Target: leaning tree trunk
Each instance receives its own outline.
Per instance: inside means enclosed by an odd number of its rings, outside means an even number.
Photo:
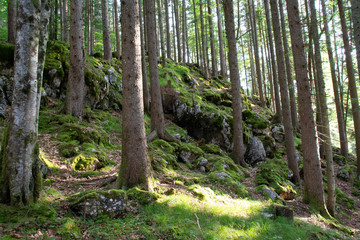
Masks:
[[[15,44],[16,32],[16,0],[9,0],[8,3],[8,42],[11,43]]]
[[[131,188],[139,185],[149,190],[150,162],[148,157],[145,130],[142,95],[141,52],[139,10],[139,0],[121,0],[121,13],[122,47],[123,61],[122,65],[123,77],[123,113],[122,118],[123,134],[122,138],[123,140],[122,157],[118,179],[119,188]]]
[[[111,43],[110,35],[109,20],[108,15],[107,0],[101,0],[102,8],[102,17],[103,35],[104,54],[104,59],[110,61],[112,60],[112,56]]]
[[[39,198],[41,189],[41,178],[39,154],[39,148],[37,142],[38,110],[37,110],[39,95],[41,92],[41,86],[38,80],[41,76],[38,76],[38,72],[42,72],[42,68],[44,60],[46,47],[38,45],[47,43],[45,38],[40,42],[39,38],[47,35],[47,27],[49,16],[49,7],[46,0],[36,2],[25,0],[18,0],[17,28],[13,93],[12,109],[10,115],[9,127],[5,135],[1,151],[0,164],[0,202],[3,202],[18,206],[27,205],[35,201]],[[37,4],[41,4],[40,8]],[[41,27],[43,31],[40,33]]]
[[[285,64],[283,45],[281,38],[281,32],[280,28],[278,7],[277,0],[270,0],[272,19],[273,28],[276,47],[276,53],[278,72],[279,79],[280,85],[281,96],[282,110],[282,120],[284,125],[285,135],[285,141],[287,157],[289,169],[291,169],[294,175],[294,179],[296,183],[300,183],[300,179],[299,170],[296,158],[294,141],[290,107],[289,101],[288,88],[286,77]]]
[[[233,142],[234,146],[232,155],[235,162],[243,166],[247,166],[244,160],[243,144],[243,140],[242,109],[241,102],[240,81],[238,65],[236,44],[235,33],[234,19],[233,2],[232,0],[223,0],[223,4],[225,16],[225,24],[228,43],[229,51],[228,58],[229,64],[232,93],[233,122],[234,128]]]
[[[219,46],[220,62],[221,72],[220,70],[220,75],[225,78],[227,77],[226,62],[225,56],[224,56],[223,37],[223,32],[222,28],[220,11],[219,0],[216,0],[216,4],[217,20],[218,30]]]
[[[360,113],[359,104],[356,85],[354,68],[351,53],[351,49],[350,44],[344,11],[342,0],[336,0],[339,8],[339,14],[340,14],[344,45],[346,61],[346,65],[348,77],[349,87],[351,98],[352,111],[355,131],[356,152],[357,158],[357,175],[360,176]]]
[[[117,0],[115,0],[113,4],[114,4],[114,8],[115,24],[114,22],[115,26],[116,42],[116,57],[119,61],[121,57],[121,50],[120,41],[121,43],[119,28],[118,10],[117,5]]]
[[[301,22],[300,18],[298,0],[286,0],[289,24],[295,69],[298,94],[298,108],[300,119],[300,125],[302,137],[303,162],[304,166],[304,201],[308,203],[323,214],[326,214],[326,210],[324,198],[324,189],[322,180],[322,176],[320,164],[320,160],[314,116],[313,109],[312,110],[311,90],[307,73],[307,65],[305,51],[305,47],[303,39]]]
[[[65,105],[66,113],[81,118],[83,114],[83,109],[85,93],[84,66],[85,57],[85,53],[83,47],[83,28],[82,5],[82,0],[72,0],[70,4],[70,8],[71,12],[70,17],[71,18],[70,25],[70,60],[69,73],[67,85],[66,106]]]
[[[212,76],[218,77],[217,60],[217,59],[215,47],[214,33],[213,26],[212,18],[211,1],[209,0],[207,0],[208,14],[208,20],[210,36],[211,57],[212,71]]]

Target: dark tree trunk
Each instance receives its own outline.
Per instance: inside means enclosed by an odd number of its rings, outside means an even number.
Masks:
[[[199,52],[199,48],[198,31],[198,24],[197,20],[196,7],[195,0],[193,0],[193,4],[194,18],[195,32],[196,48],[196,63],[199,64],[200,64]]]
[[[169,12],[168,8],[169,8],[168,0],[165,0],[165,12],[166,30],[166,37],[167,53],[167,58],[171,59],[171,44],[170,29],[169,16]]]
[[[40,195],[41,187],[41,178],[39,154],[39,148],[37,143],[38,111],[37,109],[40,97],[41,89],[41,80],[45,55],[47,38],[47,27],[49,20],[49,14],[50,8],[47,1],[41,1],[41,6],[37,6],[31,1],[18,0],[18,12],[16,24],[17,28],[15,54],[15,62],[12,109],[10,114],[9,127],[4,136],[0,160],[0,202],[7,203],[17,206],[26,205],[37,201]]]
[[[178,1],[180,0],[174,0],[174,12],[175,16],[176,30],[177,48],[178,50],[177,54],[178,58],[178,62],[182,62],[181,44],[180,27],[179,10],[179,6]]]
[[[358,0],[351,0],[351,3],[352,17],[354,29],[353,29],[355,44],[356,48],[358,67],[358,71],[360,75],[360,1]]]
[[[235,33],[234,19],[233,2],[232,0],[223,0],[223,4],[225,16],[225,24],[228,43],[229,51],[228,57],[230,70],[230,76],[233,101],[232,99],[233,117],[234,129],[233,142],[234,146],[232,155],[235,162],[243,166],[247,166],[244,160],[243,143],[243,136],[242,113],[241,98],[240,85],[240,81],[238,65],[236,44]]]
[[[220,61],[220,65],[221,69],[220,74],[222,77],[226,78],[227,76],[226,60],[224,55],[223,40],[223,33],[221,21],[221,16],[220,11],[219,0],[216,0],[216,6],[217,16],[218,22],[217,20],[218,29],[219,47]]]
[[[107,0],[101,0],[102,10],[102,17],[103,35],[104,54],[104,59],[110,61],[112,60],[112,56],[111,41],[110,37],[109,20],[108,15]]]
[[[185,40],[186,34],[186,21],[187,23],[186,14],[186,1],[184,0],[182,0],[182,44],[183,42],[182,48],[182,52],[183,56],[182,58],[185,63],[186,61],[186,38]]]
[[[69,41],[69,35],[68,22],[67,5],[67,0],[62,0],[62,31],[61,40],[64,42],[68,43]]]
[[[114,17],[115,21],[114,22],[115,26],[116,42],[116,57],[119,61],[121,57],[121,50],[120,41],[121,43],[119,28],[119,20],[118,13],[117,0],[114,0]]]
[[[304,201],[308,203],[323,214],[326,214],[326,211],[324,197],[324,190],[321,171],[316,130],[312,106],[310,86],[307,74],[307,65],[305,51],[305,47],[303,39],[301,22],[300,18],[298,0],[286,0],[292,46],[298,93],[298,104],[300,120],[300,125],[302,136],[302,147],[304,167]]]
[[[150,171],[150,161],[148,157],[145,130],[143,107],[142,93],[141,66],[141,53],[139,9],[139,4],[138,0],[121,0],[121,13],[122,47],[123,61],[122,65],[123,75],[123,109],[122,122],[123,130],[122,141],[123,145],[122,152],[122,157],[118,179],[119,188],[131,188],[139,185],[147,189],[151,188],[149,183]]]
[[[82,0],[72,0],[70,7],[71,12],[70,17],[70,59],[69,74],[67,86],[66,105],[66,113],[81,118],[83,114],[83,109],[85,93],[84,67],[85,55],[83,47],[83,28],[82,5]]]
[[[207,0],[208,15],[208,19],[210,36],[211,57],[212,71],[212,76],[218,77],[217,60],[217,59],[215,47],[214,33],[213,26],[212,18],[213,18],[212,14],[211,5],[211,1],[209,0]]]
[[[17,8],[16,0],[9,0],[8,3],[8,42],[11,43],[15,44],[16,38],[16,6]]]
[[[207,61],[207,51],[205,33],[205,28],[203,10],[203,4],[201,0],[199,5],[200,9],[200,13],[201,31],[202,51],[202,60],[203,66],[202,64],[203,71],[203,75],[204,73],[205,78],[209,78],[208,66]]]
[[[162,8],[162,4],[161,0],[157,0],[158,7],[158,11],[159,25],[160,33],[161,51],[161,58],[162,66],[165,67],[166,67],[166,63],[165,46],[164,40],[163,25]]]

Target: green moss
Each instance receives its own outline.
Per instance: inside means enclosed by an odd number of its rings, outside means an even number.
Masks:
[[[77,143],[71,142],[63,142],[65,143],[60,143],[58,146],[58,150],[61,156],[67,158],[74,157],[79,151],[79,145]]]
[[[161,139],[156,139],[150,143],[150,146],[160,150],[166,153],[170,154],[174,154],[176,149],[175,148],[174,146],[173,146],[169,143]]]
[[[201,200],[211,199],[215,197],[215,193],[211,189],[207,187],[203,187],[199,185],[195,184],[197,185],[192,185],[188,187],[188,190],[195,196]]]
[[[250,110],[245,110],[242,112],[244,121],[248,124],[250,124],[254,127],[252,128],[263,129],[264,129],[268,127],[268,120],[267,120],[259,115]]]
[[[194,143],[181,143],[180,148],[179,150],[182,151],[186,151],[191,152],[199,156],[203,155],[204,153],[204,152],[201,148],[197,147]]]
[[[143,204],[148,204],[155,201],[159,198],[159,195],[153,192],[143,190],[137,187],[133,188],[132,188],[127,191],[127,195],[129,199],[136,200],[140,203]]]
[[[0,42],[0,61],[3,62],[8,62],[9,64],[13,64],[14,62],[14,57],[15,45],[10,43],[4,42]]]
[[[77,239],[81,237],[81,231],[80,227],[76,224],[74,220],[70,218],[66,218],[62,221],[64,222],[61,228],[58,233],[62,235],[62,237],[67,239],[71,238],[75,238]]]
[[[218,145],[210,144],[203,144],[205,145],[201,145],[200,147],[205,153],[216,154],[220,155],[222,152],[222,151]]]
[[[289,173],[288,167],[286,161],[281,159],[273,158],[274,159],[269,159],[265,162],[261,163],[259,166],[259,171],[256,175],[256,181],[259,186],[263,184],[273,188],[275,192],[279,194],[284,193],[296,193],[296,191],[293,186],[294,186],[288,179],[288,171]]]
[[[79,155],[73,159],[71,165],[74,170],[86,171],[87,170],[95,170],[100,169],[107,165],[109,163],[107,157],[96,152],[92,153],[94,154],[83,154],[83,153]]]
[[[354,209],[354,200],[346,195],[345,193],[338,188],[336,188],[336,196],[338,200],[338,202],[345,204],[348,209]]]

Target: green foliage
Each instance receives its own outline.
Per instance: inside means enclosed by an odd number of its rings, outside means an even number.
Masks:
[[[354,200],[346,195],[345,193],[338,188],[336,188],[336,195],[338,202],[345,204],[348,209],[354,209]]]
[[[62,221],[64,222],[61,228],[58,233],[62,235],[62,237],[67,239],[71,238],[75,238],[77,239],[81,237],[81,230],[80,228],[73,219],[69,218],[66,218]]]

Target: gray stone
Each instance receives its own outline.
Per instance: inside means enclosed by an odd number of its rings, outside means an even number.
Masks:
[[[266,152],[262,143],[262,142],[255,137],[253,137],[249,146],[247,149],[245,156],[245,161],[250,164],[253,165],[266,160]]]
[[[199,170],[204,173],[206,172],[206,170],[204,166],[200,166]]]
[[[271,131],[272,133],[273,138],[278,142],[283,142],[285,138],[284,135],[284,128],[281,124],[281,126],[277,126],[273,127]]]
[[[79,195],[80,199],[73,201],[76,203],[70,203],[70,208],[76,215],[85,217],[86,218],[96,218],[100,216],[107,215],[111,218],[123,217],[126,213],[127,207],[127,199],[125,193],[117,190],[110,190],[108,191],[103,191],[99,192],[89,193],[84,196]]]
[[[200,166],[204,166],[208,164],[208,160],[206,158],[202,158],[200,162],[199,163]]]
[[[180,152],[178,156],[178,160],[181,162],[188,163],[192,164],[199,156],[199,155],[190,151],[184,150],[180,151]]]
[[[347,170],[343,167],[339,169],[337,175],[338,178],[344,181],[348,182],[350,180],[350,176],[349,171],[345,171]]]
[[[230,176],[228,174],[224,172],[219,172],[221,173],[216,173],[216,177],[222,180],[224,180],[228,177]]]
[[[266,186],[263,190],[263,195],[266,196],[270,197],[273,200],[280,199],[279,195],[274,191],[270,189],[267,187]]]
[[[2,88],[0,88],[0,117],[4,117],[6,116],[7,104],[6,97],[4,92]]]

